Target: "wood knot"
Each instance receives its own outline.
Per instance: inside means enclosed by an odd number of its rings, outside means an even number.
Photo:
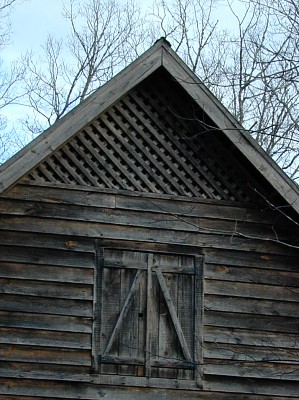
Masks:
[[[71,249],[76,248],[78,244],[76,241],[73,241],[72,240],[65,242],[65,244],[66,248]]]

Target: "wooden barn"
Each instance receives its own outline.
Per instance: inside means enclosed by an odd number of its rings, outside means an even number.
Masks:
[[[281,400],[299,398],[299,245],[298,235],[299,189],[263,151],[172,50],[166,41],[161,39],[138,59],[1,167],[0,188],[0,399],[11,400],[45,399],[166,400]]]

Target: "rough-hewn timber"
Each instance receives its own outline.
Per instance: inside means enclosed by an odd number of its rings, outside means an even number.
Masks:
[[[0,247],[1,251],[0,272],[0,340],[1,376],[0,399],[34,398],[97,399],[103,396],[109,399],[131,399],[135,395],[145,400],[154,395],[164,399],[249,399],[253,400],[298,398],[299,389],[298,357],[299,349],[299,332],[298,305],[299,295],[298,250],[281,244],[277,240],[291,244],[296,236],[292,225],[277,219],[273,211],[257,211],[252,207],[239,203],[189,199],[177,199],[173,196],[156,196],[95,189],[29,185],[19,185],[0,199]],[[137,251],[191,253],[197,248],[204,256],[204,265],[203,387],[197,391],[150,388],[127,388],[122,390],[103,385],[92,372],[93,296],[96,240]]]

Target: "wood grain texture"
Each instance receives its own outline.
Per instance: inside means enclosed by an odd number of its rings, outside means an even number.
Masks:
[[[270,157],[266,155],[264,151],[256,144],[249,134],[245,134],[242,127],[224,107],[194,75],[181,61],[176,54],[168,48],[163,48],[163,65],[176,79],[194,99],[197,103],[207,114],[211,119],[225,134],[230,140],[247,158],[257,169],[289,203],[298,213],[299,211],[299,204],[298,189],[292,181],[286,177]]]
[[[0,199],[1,224],[0,229],[0,313],[1,373],[0,398],[20,398],[95,399],[102,395],[109,399],[131,399],[133,393],[147,400],[160,393],[164,398],[209,399],[284,400],[297,398],[298,378],[299,321],[298,316],[298,251],[273,242],[232,236],[221,231],[234,229],[236,219],[243,233],[269,238],[269,232],[275,223],[283,239],[290,242],[297,236],[285,221],[276,220],[272,212],[264,213],[244,205],[213,201],[183,200],[167,197],[149,195],[142,197],[122,192],[38,186],[21,185]],[[154,269],[152,278],[153,312],[152,322],[157,328],[152,339],[152,353],[165,352],[184,359],[182,347],[190,349],[191,356],[197,351],[197,383],[192,372],[183,361],[175,373],[171,362],[151,357],[151,384],[143,376],[145,334],[146,282],[139,284],[128,308],[127,319],[112,342],[131,340],[132,349],[112,345],[107,357],[119,352],[118,361],[101,369],[95,346],[107,346],[108,340],[99,335],[101,318],[105,318],[107,331],[111,333],[121,307],[130,292],[136,269],[146,274],[148,254],[155,254],[175,313],[184,334],[186,345],[173,346],[177,333],[168,315],[169,305],[165,300]],[[121,286],[107,292],[104,297],[95,287],[101,287],[101,281],[95,273],[97,264],[96,249],[100,246],[120,249],[118,253],[109,250],[104,282],[121,281]],[[204,265],[199,262],[198,267],[201,278],[192,298],[192,278],[194,271],[188,261],[199,253],[204,253]],[[195,336],[189,332],[188,310],[193,307],[194,301],[200,305],[196,310],[205,323],[196,325]],[[102,308],[102,300],[106,304],[98,320],[94,311]],[[115,264],[121,271],[118,276],[113,270]],[[131,365],[134,359],[138,367]]]
[[[260,202],[250,185],[267,194],[272,186],[298,211],[298,190],[251,141],[232,118],[190,72],[165,44],[161,43],[126,70],[1,168],[1,189],[7,189],[26,173],[26,180],[7,191],[0,197],[0,399],[11,400],[71,399],[144,400],[160,399],[241,400],[289,400],[299,398],[299,317],[298,229],[279,213]],[[199,105],[203,116],[226,131],[204,137],[205,132],[197,122],[174,118],[173,110],[184,116],[190,104]],[[198,132],[199,127],[203,140],[188,141],[188,135]],[[137,86],[162,65],[156,76],[156,87],[152,79]],[[229,142],[239,150],[240,156],[226,148]],[[185,88],[193,99],[183,104],[186,97]],[[167,76],[165,69],[171,73],[167,83],[161,82]],[[254,168],[246,171],[249,159]]]
[[[143,57],[135,62],[135,69],[126,69],[113,80],[104,85],[100,90],[92,95],[81,105],[61,119],[55,126],[50,128],[42,135],[15,156],[10,159],[2,169],[1,180],[1,191],[5,190],[15,184],[17,180],[23,176],[35,166],[71,137],[102,112],[117,100],[121,94],[124,94],[153,71],[157,69],[161,64],[161,57],[159,53],[150,49]],[[118,88],[116,92],[114,88],[116,84]]]

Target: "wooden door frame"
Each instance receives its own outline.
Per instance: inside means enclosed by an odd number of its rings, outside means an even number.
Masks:
[[[93,324],[92,347],[92,363],[91,380],[96,383],[118,385],[125,385],[132,386],[174,388],[196,390],[202,389],[203,361],[203,351],[202,347],[203,339],[203,294],[204,256],[198,247],[192,246],[173,245],[119,240],[95,239],[96,259],[94,275],[94,305]],[[102,287],[102,275],[101,271],[103,260],[103,255],[102,253],[104,248],[119,250],[140,252],[147,253],[159,253],[173,255],[191,256],[196,257],[195,265],[197,278],[195,281],[195,290],[196,302],[194,321],[195,321],[194,332],[195,341],[194,346],[196,354],[194,356],[196,363],[195,379],[186,380],[178,379],[156,378],[99,374],[99,364],[98,355],[101,329],[100,325],[101,317],[100,312],[102,305],[102,297],[101,292],[97,289]]]

